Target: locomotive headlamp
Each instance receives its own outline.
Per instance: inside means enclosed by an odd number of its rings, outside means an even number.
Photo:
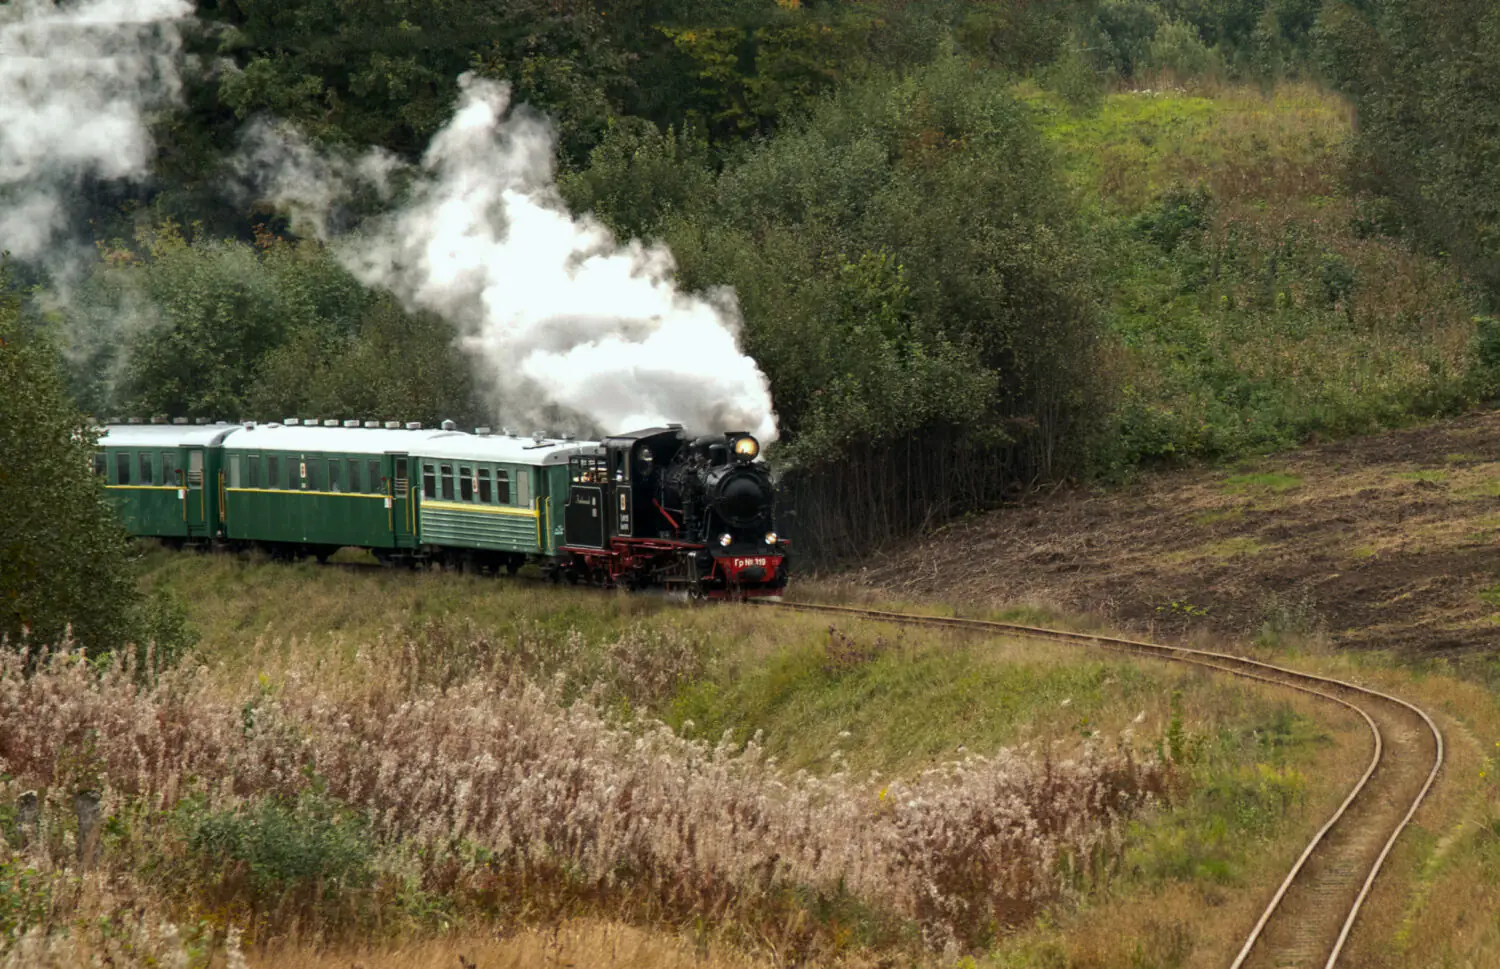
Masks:
[[[776,545],[778,538],[777,534],[773,531],[766,534],[764,538],[766,544],[772,546]]]
[[[719,544],[723,547],[728,547],[732,542],[732,536],[726,532],[719,537]]]
[[[753,436],[745,435],[735,439],[733,443],[733,451],[736,456],[743,459],[753,459],[758,455],[759,449],[758,441]]]

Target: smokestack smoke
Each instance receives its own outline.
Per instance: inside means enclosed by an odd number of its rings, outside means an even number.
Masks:
[[[523,107],[511,112],[509,86],[464,75],[460,105],[453,119],[432,140],[406,203],[343,240],[337,251],[347,267],[367,285],[390,291],[410,309],[433,311],[458,324],[507,423],[554,422],[561,416],[583,432],[617,432],[677,421],[696,431],[748,430],[767,443],[777,436],[768,380],[738,346],[741,321],[734,293],[725,287],[702,295],[681,292],[673,279],[675,264],[667,248],[634,241],[621,245],[597,219],[572,216],[554,185],[554,132],[545,119]],[[261,130],[245,167],[259,169],[267,195],[293,212],[298,225],[315,231],[326,225],[328,201],[371,172],[382,186],[390,167],[378,157],[353,166],[319,158],[302,143]]]
[[[144,176],[153,153],[145,113],[178,97],[180,39],[175,23],[193,13],[190,0],[90,0],[62,7],[49,0],[13,0],[0,6],[0,246],[21,259],[53,262],[55,242],[68,222],[69,199],[84,178],[124,179]]]

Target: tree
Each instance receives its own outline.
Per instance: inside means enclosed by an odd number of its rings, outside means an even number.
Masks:
[[[61,641],[70,624],[76,641],[91,651],[104,651],[123,645],[135,633],[137,596],[128,566],[126,534],[105,502],[102,480],[91,468],[96,432],[68,399],[58,359],[44,335],[23,326],[18,300],[9,294],[0,268],[0,403],[0,508],[4,508],[4,527],[0,529],[0,634],[13,646],[22,640],[49,645]]]

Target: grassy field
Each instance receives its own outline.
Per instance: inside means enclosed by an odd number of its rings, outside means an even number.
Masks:
[[[1230,457],[1296,445],[1312,437],[1361,433],[1463,408],[1494,379],[1473,354],[1477,333],[1472,298],[1451,268],[1388,234],[1379,204],[1351,193],[1345,184],[1344,147],[1352,133],[1353,110],[1338,96],[1312,85],[1284,85],[1268,94],[1256,88],[1158,89],[1112,93],[1094,110],[1078,111],[1055,95],[1025,86],[1021,92],[1059,156],[1106,271],[1100,294],[1113,338],[1104,372],[1119,383],[1120,405],[1101,439],[1097,471],[1109,475],[1159,460]]]
[[[0,882],[47,895],[46,906],[4,910],[0,918],[57,929],[105,917],[120,898],[186,927],[203,965],[220,958],[235,925],[251,958],[271,964],[371,965],[481,958],[483,965],[540,965],[558,957],[610,965],[801,960],[858,965],[890,958],[939,962],[946,947],[998,965],[1219,965],[1272,882],[1331,803],[1363,742],[1353,723],[1294,698],[1172,667],[1026,643],[825,620],[758,607],[687,608],[654,598],[574,591],[455,575],[292,565],[152,552],[145,582],[183,601],[200,641],[180,669],[198,671],[168,690],[90,694],[73,673],[55,673],[47,722],[92,723],[82,744],[59,742],[40,720],[10,750],[2,802],[38,785],[55,810],[79,775],[105,778],[108,824],[96,872],[79,881],[54,859],[32,871],[13,859]],[[648,774],[683,785],[676,822],[716,831],[705,816],[764,810],[813,832],[791,846],[847,858],[833,867],[805,864],[751,891],[735,866],[750,847],[671,857],[676,879],[701,866],[712,884],[689,892],[652,874],[648,856],[623,854],[603,881],[559,874],[544,864],[508,868],[492,846],[489,832],[525,826],[524,796],[484,790],[477,774],[434,794],[481,749],[495,753],[524,734],[542,752],[563,737],[574,754],[517,761],[518,778],[574,778],[555,790],[580,812],[578,758],[611,761],[618,783],[628,783],[641,742],[658,751]],[[179,717],[191,705],[204,753],[162,785],[129,765],[155,722]],[[899,883],[907,868],[870,868],[876,843],[887,859],[924,846],[911,862],[989,914],[957,918],[876,886]],[[964,834],[1018,809],[1042,827],[1022,841],[967,842]],[[359,754],[340,739],[354,732],[360,751],[386,744],[395,780],[350,782]],[[982,849],[997,852],[983,885],[962,889],[938,862],[950,855],[968,866]],[[1074,788],[1118,804],[1104,817],[1068,813]],[[623,823],[662,838],[658,815],[616,805]],[[540,833],[557,853],[572,843],[562,828]],[[422,818],[402,823],[403,797],[422,804]],[[1135,780],[1103,789],[1095,768]],[[14,812],[0,815],[12,844],[21,834]],[[735,839],[783,843],[751,826]],[[512,811],[509,827],[481,821],[490,811]],[[411,793],[380,802],[380,782]],[[66,856],[65,821],[54,850]]]

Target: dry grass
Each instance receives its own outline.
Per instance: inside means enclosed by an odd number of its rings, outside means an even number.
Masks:
[[[605,969],[749,969],[773,963],[759,961],[739,953],[624,924],[591,920],[571,920],[553,928],[524,930],[505,937],[482,936],[447,938],[420,942],[384,950],[363,948],[281,951],[266,957],[251,957],[249,965],[293,969],[461,969],[558,969],[569,966]]]

